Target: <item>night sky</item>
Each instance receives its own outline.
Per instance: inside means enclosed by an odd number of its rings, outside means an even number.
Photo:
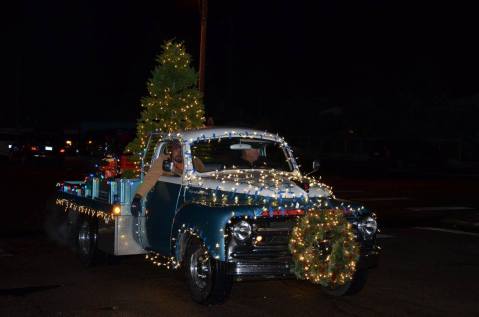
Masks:
[[[478,24],[474,8],[458,5],[456,1],[440,4],[432,3],[418,5],[417,1],[217,1],[209,0],[205,104],[207,114],[213,116],[218,124],[242,124],[282,131],[310,133],[312,125],[325,131],[355,130],[365,135],[391,134],[396,131],[444,136],[475,135],[478,130],[474,117],[478,110],[479,52],[476,47]],[[163,41],[172,38],[185,42],[197,68],[199,39],[199,10],[195,1],[41,1],[25,0],[17,6],[14,17],[7,27],[6,85],[3,90],[1,123],[3,127],[19,125],[28,126],[69,127],[85,121],[121,121],[134,123],[139,114],[139,100],[146,93],[145,84]]]

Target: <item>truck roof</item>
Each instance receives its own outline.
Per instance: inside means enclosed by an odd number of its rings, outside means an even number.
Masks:
[[[191,142],[196,140],[205,139],[211,139],[223,137],[241,137],[262,138],[273,141],[284,142],[284,139],[278,135],[269,132],[252,129],[241,127],[216,127],[212,128],[203,128],[183,131],[179,131],[170,133],[171,136],[177,135],[186,140]]]

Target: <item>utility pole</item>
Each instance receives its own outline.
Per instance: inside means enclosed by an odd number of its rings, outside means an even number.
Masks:
[[[201,25],[200,42],[200,49],[199,72],[199,89],[204,95],[205,87],[205,60],[206,39],[207,21],[207,17],[208,5],[207,0],[200,0],[200,21]]]
[[[15,112],[16,118],[16,128],[20,127],[23,120],[22,115],[21,93],[22,83],[22,55],[18,53],[17,57],[15,71],[16,72],[15,77],[15,102],[16,114]]]

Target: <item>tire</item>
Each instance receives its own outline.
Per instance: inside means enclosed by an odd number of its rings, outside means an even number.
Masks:
[[[344,285],[332,288],[330,287],[321,287],[322,291],[327,294],[333,296],[344,296],[353,295],[357,293],[363,289],[366,283],[368,273],[367,269],[358,269],[355,273],[352,280]]]
[[[76,250],[81,262],[84,266],[89,267],[93,266],[98,263],[100,256],[100,252],[97,247],[98,224],[97,220],[89,217],[80,217],[79,219],[75,237],[76,241]]]
[[[218,261],[209,256],[206,249],[198,239],[193,239],[189,242],[184,263],[187,283],[193,300],[198,303],[203,304],[212,304],[224,302],[230,293],[232,285],[232,277],[227,274],[227,267],[226,262]]]

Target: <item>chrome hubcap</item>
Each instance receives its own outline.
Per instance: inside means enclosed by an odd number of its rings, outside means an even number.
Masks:
[[[211,262],[207,253],[203,248],[199,248],[191,255],[190,260],[189,267],[192,279],[196,285],[200,288],[205,288],[209,280],[211,272]]]
[[[96,238],[96,234],[92,234],[90,231],[90,227],[87,221],[85,221],[81,226],[78,235],[78,243],[79,249],[82,254],[89,254],[92,247],[92,244],[95,242]]]

